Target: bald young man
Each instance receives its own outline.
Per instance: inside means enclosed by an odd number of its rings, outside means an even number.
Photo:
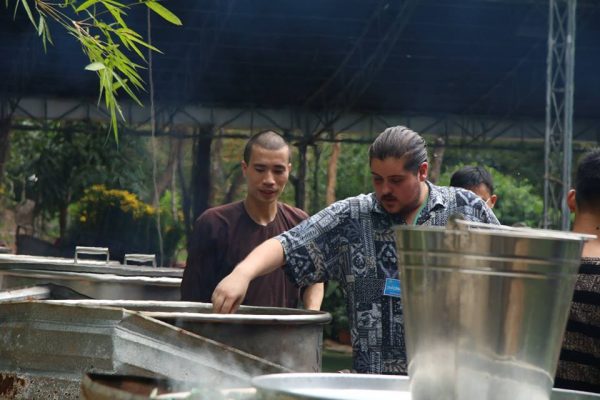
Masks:
[[[263,131],[251,137],[246,144],[241,164],[247,187],[247,192],[244,200],[209,209],[202,214],[195,223],[189,254],[181,285],[181,298],[185,301],[210,302],[212,293],[218,282],[230,273],[236,265],[261,243],[295,226],[309,216],[304,211],[278,201],[288,181],[291,168],[289,146],[281,135],[273,131]],[[243,305],[294,308],[298,306],[301,293],[304,307],[310,309],[319,310],[323,297],[323,283],[307,284],[303,291],[287,278],[283,269],[279,268],[251,282]]]

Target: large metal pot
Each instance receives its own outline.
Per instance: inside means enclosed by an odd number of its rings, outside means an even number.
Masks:
[[[66,287],[91,298],[100,299],[175,300],[180,298],[181,269],[167,268],[156,268],[141,266],[122,265],[118,262],[108,261],[80,260],[62,258],[4,254],[0,254],[0,289],[9,289],[46,284],[52,284]]]
[[[10,399],[61,399],[76,398],[80,381],[85,372],[93,371],[98,373],[155,376],[191,382],[200,387],[248,387],[252,377],[268,373],[291,371],[282,366],[237,349],[200,336],[147,316],[142,313],[121,308],[77,303],[68,304],[49,301],[32,301],[0,304],[0,393],[7,391]]]
[[[396,231],[405,326],[412,394],[414,399],[465,400],[547,400],[550,395],[579,265],[584,236],[576,234],[535,229],[519,229],[458,221],[446,229],[439,227],[398,227]]]
[[[49,301],[53,303],[109,307],[120,307],[132,310],[141,311],[144,315],[161,320],[204,337],[217,341],[298,372],[317,372],[321,370],[323,326],[331,321],[331,315],[326,312],[295,309],[241,306],[236,314],[213,314],[211,304],[190,302],[116,301],[88,300]]]

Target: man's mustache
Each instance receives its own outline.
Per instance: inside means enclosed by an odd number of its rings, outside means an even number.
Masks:
[[[385,195],[380,198],[384,201],[395,200],[397,200],[395,196],[391,195]]]

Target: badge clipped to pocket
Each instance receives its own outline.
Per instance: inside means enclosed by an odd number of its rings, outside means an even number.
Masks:
[[[401,298],[401,293],[400,280],[396,279],[388,278],[386,278],[384,290],[383,294],[386,296],[395,297]]]

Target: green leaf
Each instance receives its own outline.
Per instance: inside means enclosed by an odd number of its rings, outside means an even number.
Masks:
[[[28,16],[28,17],[33,25],[36,26],[36,24],[29,6],[28,4],[28,0],[18,0],[16,1],[20,1]]]
[[[86,70],[93,71],[98,71],[106,68],[106,67],[103,63],[99,62],[95,62],[88,64],[85,68]]]
[[[171,23],[175,25],[182,25],[181,20],[174,14],[166,8],[157,2],[152,0],[144,3],[152,10],[164,19]]]
[[[41,15],[40,14],[37,30],[38,36],[42,36],[42,35],[44,31],[44,25],[45,21],[43,16]]]
[[[82,11],[99,2],[101,0],[88,0],[86,1],[78,7],[77,7],[75,11],[78,13]]]
[[[122,11],[118,8],[111,5],[107,3],[105,6],[108,10],[113,16],[116,22],[121,26],[126,28],[127,26],[121,15]]]

